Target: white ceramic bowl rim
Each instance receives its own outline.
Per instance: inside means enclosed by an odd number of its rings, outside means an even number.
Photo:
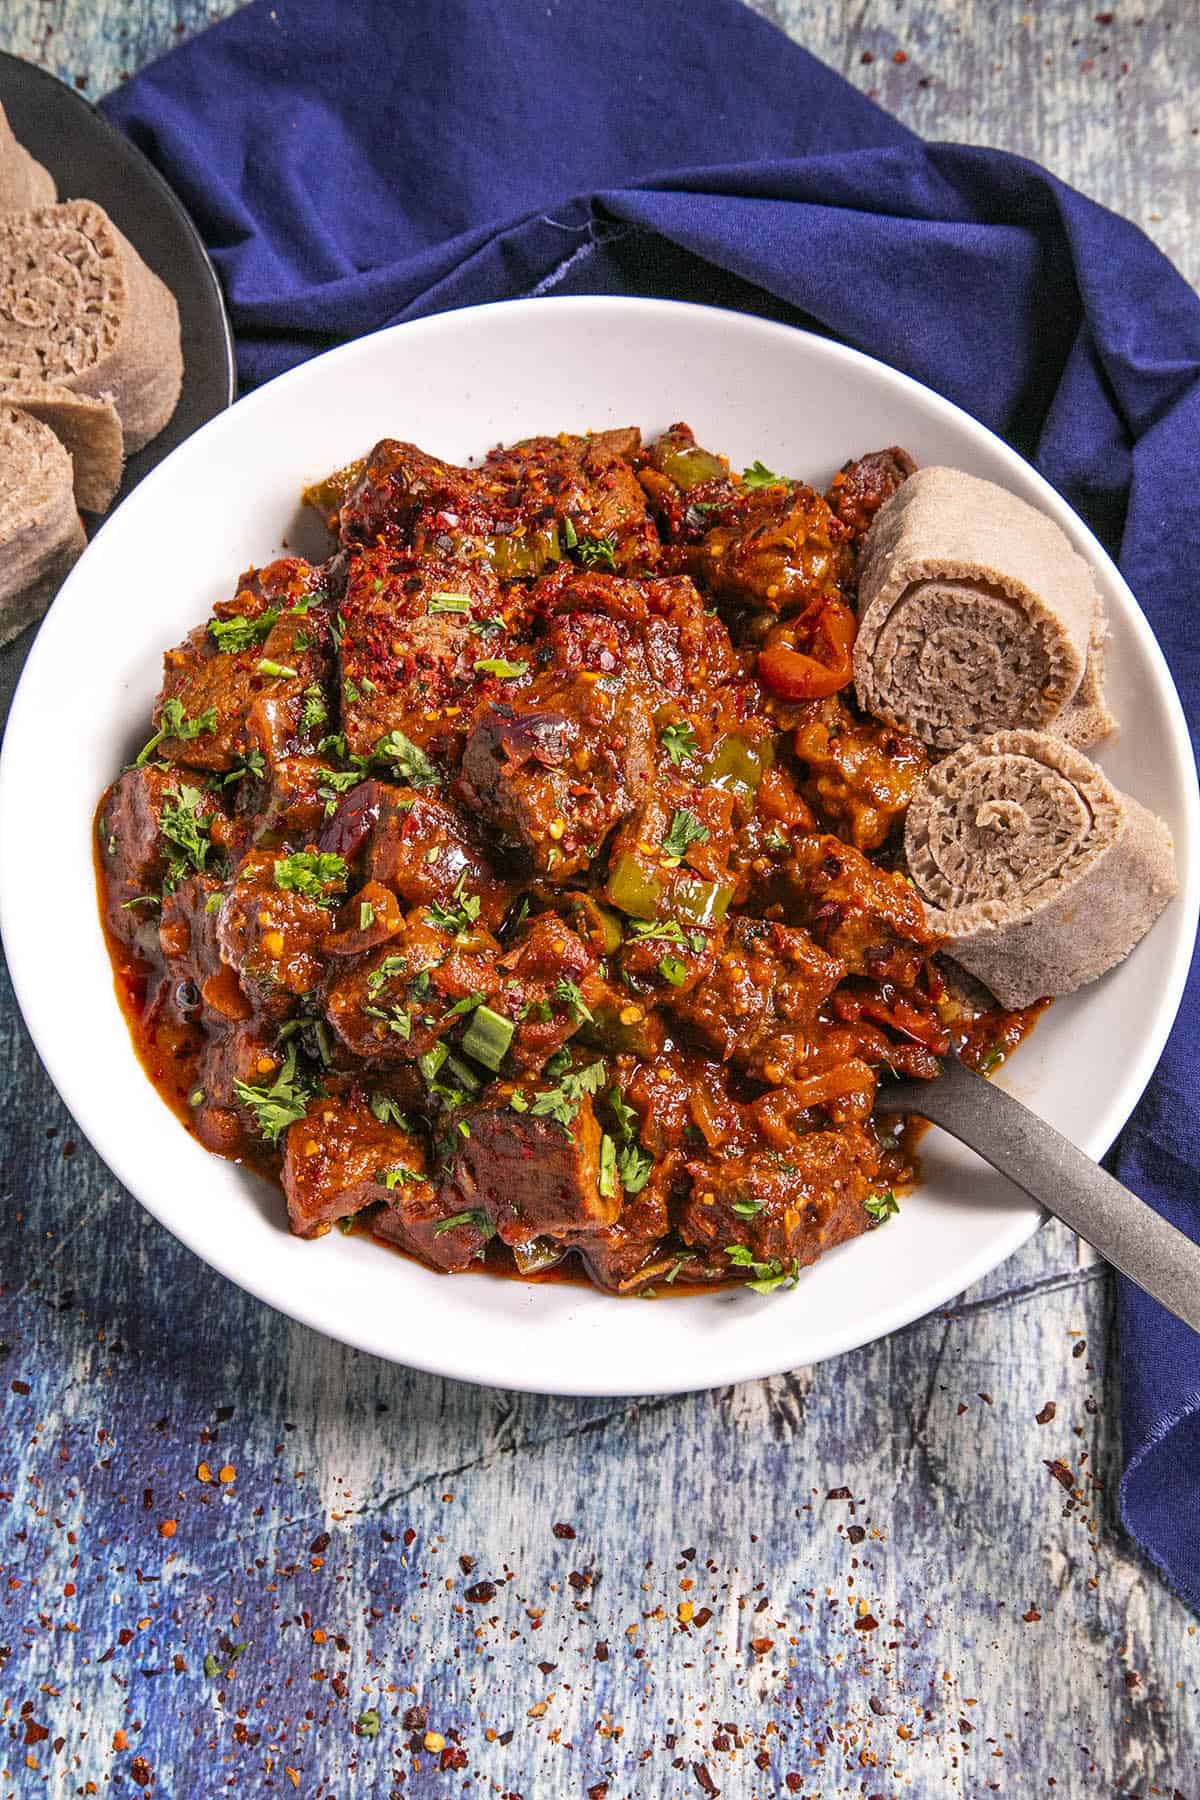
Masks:
[[[89,878],[92,807],[152,700],[160,651],[197,620],[245,561],[267,559],[300,485],[391,431],[464,459],[502,437],[631,421],[656,430],[684,415],[718,448],[821,475],[885,439],[877,415],[924,460],[952,460],[1003,481],[1056,519],[1095,568],[1117,632],[1128,711],[1152,723],[1100,755],[1109,771],[1170,816],[1180,857],[1181,895],[1134,960],[1053,1011],[1011,1066],[1013,1091],[1026,1092],[1089,1154],[1102,1155],[1132,1111],[1159,1058],[1181,999],[1197,930],[1200,799],[1183,711],[1152,631],[1104,549],[1041,476],[970,415],[903,375],[839,343],[748,316],[666,301],[551,296],[437,315],[352,342],[285,374],[208,423],[153,471],[104,525],[64,585],[31,650],[9,717],[0,767],[0,926],[17,996],[38,1052],[80,1127],[124,1185],[183,1242],[241,1286],[290,1315],[364,1350],[431,1371],[498,1386],[574,1394],[669,1393],[772,1374],[876,1339],[949,1300],[1002,1261],[1038,1227],[1039,1210],[955,1146],[931,1133],[928,1182],[895,1223],[823,1259],[792,1294],[762,1301],[727,1292],[643,1306],[578,1288],[435,1276],[353,1236],[300,1245],[280,1229],[277,1195],[200,1149],[163,1107],[136,1062],[113,991]],[[22,851],[36,835],[46,796],[62,793],[72,810],[64,880],[28,881]],[[177,560],[171,572],[179,587],[162,600],[152,546],[169,526],[212,520],[194,547],[195,577]],[[815,425],[779,392],[791,382],[829,407]],[[75,960],[69,1005],[58,949],[67,931]],[[833,455],[788,447],[814,431]],[[621,346],[621,359],[594,373],[605,341]],[[450,370],[460,371],[461,391],[436,392]],[[1076,1072],[1065,1075],[1060,1051],[1070,1041]],[[253,540],[239,540],[242,516],[253,517]],[[110,604],[114,630],[96,618]]]

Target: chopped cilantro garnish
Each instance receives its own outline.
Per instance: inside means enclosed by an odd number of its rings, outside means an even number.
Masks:
[[[865,1211],[877,1226],[892,1217],[898,1215],[900,1209],[898,1201],[893,1190],[889,1189],[877,1191],[869,1195],[864,1202]]]
[[[382,1124],[391,1124],[405,1130],[409,1128],[408,1121],[396,1098],[388,1093],[377,1091],[370,1096],[368,1103],[372,1115]]]
[[[594,1023],[593,1014],[584,1001],[580,990],[576,983],[565,977],[557,979],[554,990],[554,997],[568,1007],[577,1024]]]
[[[621,1182],[626,1194],[635,1195],[645,1187],[654,1166],[653,1158],[636,1143],[631,1143],[622,1147],[618,1155],[618,1168]]]
[[[264,641],[280,617],[279,608],[269,607],[252,619],[238,614],[224,620],[212,620],[208,628],[216,643],[219,652],[230,653],[241,651]]]
[[[660,734],[660,741],[673,763],[677,766],[685,759],[695,754],[697,750],[697,741],[690,721],[686,720],[665,725]]]
[[[465,873],[459,880],[453,892],[452,900],[449,904],[435,900],[429,906],[428,910],[431,921],[440,928],[460,937],[465,934],[469,925],[478,919],[481,907],[481,897],[465,893]]]
[[[746,1244],[725,1245],[725,1252],[731,1264],[751,1270],[754,1278],[745,1284],[753,1290],[760,1293],[772,1292],[785,1282],[795,1285],[799,1273],[796,1261],[785,1264],[776,1259],[757,1261]]]
[[[529,1108],[533,1116],[548,1117],[561,1125],[568,1134],[585,1096],[597,1092],[605,1077],[605,1063],[601,1060],[580,1069],[568,1071],[557,1085],[538,1094]]]
[[[675,809],[670,825],[662,840],[662,848],[667,855],[674,858],[682,858],[692,843],[705,844],[710,836],[707,828],[688,809]]]
[[[235,1079],[233,1084],[236,1097],[253,1113],[259,1133],[269,1142],[276,1142],[288,1127],[305,1116],[309,1096],[305,1083],[297,1075],[297,1055],[295,1045],[290,1043],[279,1074],[270,1086],[253,1086]]]
[[[735,1214],[745,1219],[753,1219],[762,1211],[765,1202],[752,1200],[733,1202],[731,1209]]]
[[[620,1088],[614,1084],[608,1091],[606,1098],[615,1118],[620,1136],[628,1142],[635,1137],[639,1121],[637,1111],[626,1102]]]
[[[657,966],[659,972],[667,982],[676,987],[682,986],[687,976],[687,964],[680,958],[673,955],[665,955],[660,960]]]
[[[229,786],[248,778],[262,779],[266,771],[265,759],[261,751],[256,748],[252,748],[239,757],[229,772],[218,785]]]
[[[440,1236],[460,1226],[474,1226],[486,1240],[496,1235],[495,1228],[485,1212],[478,1210],[467,1210],[449,1216],[438,1223],[435,1228],[434,1236]]]
[[[313,732],[328,720],[328,711],[325,698],[319,685],[311,684],[303,691],[303,705],[300,718],[300,730],[304,733]]]
[[[213,733],[217,728],[217,715],[214,707],[207,708],[195,719],[188,719],[180,699],[172,697],[163,702],[160,712],[160,723],[158,729],[139,753],[134,766],[144,766],[160,743],[170,736],[182,741],[191,741],[200,735]]]
[[[162,809],[159,819],[159,833],[169,846],[167,857],[168,867],[163,891],[170,892],[192,871],[202,872],[211,846],[209,836],[212,816],[201,817],[206,797],[200,788],[181,783],[176,799]]]
[[[782,483],[786,479],[777,475],[764,465],[760,460],[756,459],[750,466],[742,471],[742,481],[745,486],[752,489],[763,488]]]
[[[369,996],[373,997],[379,993],[384,986],[396,976],[405,972],[407,968],[407,960],[403,955],[388,954],[366,978],[366,990]]]
[[[377,742],[372,759],[390,765],[398,778],[413,787],[441,785],[442,778],[436,766],[420,747],[398,730],[393,730]]]
[[[381,1728],[381,1717],[377,1709],[367,1709],[356,1718],[354,1725],[355,1733],[361,1738],[374,1739],[379,1735]]]
[[[334,894],[330,891],[344,888],[348,875],[347,863],[336,853],[306,851],[295,853],[274,862],[274,881],[277,888],[298,893],[327,905],[332,904]]]
[[[424,1178],[421,1173],[410,1168],[402,1163],[397,1163],[377,1172],[376,1180],[382,1183],[390,1191],[401,1185],[421,1182]]]
[[[578,538],[574,547],[580,563],[587,568],[605,568],[615,571],[616,565],[615,553],[616,549],[615,540],[608,536],[584,536]]]

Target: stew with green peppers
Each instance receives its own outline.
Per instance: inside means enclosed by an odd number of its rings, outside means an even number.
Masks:
[[[848,463],[825,495],[756,461],[740,473],[679,424],[647,444],[634,428],[528,440],[460,468],[393,439],[306,491],[332,537],[325,562],[286,558],[242,576],[232,596],[165,657],[162,692],[142,752],[101,798],[96,830],[101,904],[120,993],[148,1074],[202,1143],[277,1180],[298,1235],[357,1229],[442,1271],[484,1269],[538,1281],[572,1272],[616,1294],[645,1295],[734,1282],[761,1294],[789,1285],[824,1250],[885,1220],[914,1169],[907,1148],[873,1119],[880,1071],[931,1077],[952,1038],[986,1060],[1009,1049],[1029,1023],[950,989],[916,894],[895,866],[898,829],[926,761],[919,744],[858,715],[849,686],[857,548],[873,515],[913,466],[899,450]]]

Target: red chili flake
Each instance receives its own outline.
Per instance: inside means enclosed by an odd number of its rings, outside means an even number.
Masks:
[[[150,1788],[154,1779],[152,1770],[145,1758],[139,1756],[134,1759],[130,1767],[130,1777],[135,1784],[144,1788]]]
[[[26,1382],[22,1380],[14,1379],[11,1384],[11,1388],[13,1392],[19,1395],[26,1396],[30,1393],[30,1385]]]
[[[1060,1483],[1069,1494],[1074,1486],[1074,1477],[1069,1467],[1060,1459],[1044,1460],[1044,1465],[1049,1471],[1053,1478]]]
[[[803,1777],[799,1774],[794,1772],[790,1772],[785,1775],[785,1784],[789,1792],[794,1793],[800,1793],[803,1785]]]
[[[465,1590],[464,1599],[473,1604],[489,1604],[494,1598],[497,1591],[496,1584],[487,1579],[473,1585]]]
[[[309,1548],[310,1554],[321,1555],[329,1546],[331,1539],[329,1532],[322,1531],[312,1542]]]
[[[1112,24],[1114,19],[1114,13],[1110,11],[1105,11],[1094,14],[1094,22],[1102,26],[1108,26]]]
[[[552,1526],[554,1537],[561,1539],[575,1539],[576,1531],[569,1523],[558,1522]]]
[[[859,1525],[853,1525],[847,1528],[847,1536],[850,1544],[857,1545],[863,1542],[866,1536],[866,1532],[865,1528]]]
[[[404,1713],[402,1723],[405,1730],[410,1731],[424,1731],[428,1723],[428,1708],[423,1705],[415,1705],[408,1708]]]
[[[27,1716],[24,1721],[24,1743],[27,1747],[49,1738],[49,1729],[40,1724],[31,1716]]]
[[[1027,1623],[1031,1623],[1040,1622],[1042,1617],[1041,1613],[1036,1608],[1032,1607],[1022,1615],[1023,1621]]]
[[[852,1493],[850,1488],[846,1486],[843,1486],[827,1490],[826,1500],[848,1500],[852,1498]]]
[[[902,50],[897,50],[893,55],[892,59],[894,64],[902,65],[908,62],[908,53]]]
[[[712,1610],[707,1607],[702,1607],[694,1614],[692,1623],[695,1628],[701,1628],[707,1624],[713,1616]]]
[[[716,1800],[721,1791],[716,1785],[705,1764],[700,1762],[693,1762],[692,1769],[697,1783],[705,1794],[712,1800]]]
[[[760,1657],[769,1653],[774,1648],[774,1640],[766,1637],[758,1637],[750,1640],[750,1647],[756,1656]]]
[[[860,62],[864,65],[868,65],[874,62],[874,54],[869,50],[865,50],[861,53]]]
[[[1124,1674],[1124,1680],[1128,1688],[1132,1689],[1137,1687],[1140,1683],[1140,1676],[1138,1672],[1131,1670],[1127,1670]]]
[[[958,1727],[961,1734],[965,1736],[972,1734],[975,1729],[967,1719],[960,1717],[958,1720]]]
[[[879,1621],[872,1615],[868,1613],[854,1619],[854,1628],[859,1631],[867,1632],[878,1629]]]
[[[410,1547],[415,1540],[416,1536],[415,1530],[411,1527],[406,1529],[403,1535],[403,1542],[406,1547]]]
[[[1077,1359],[1085,1355],[1086,1347],[1086,1339],[1082,1339],[1073,1346],[1072,1353],[1073,1357]]]
[[[1053,1421],[1056,1415],[1056,1403],[1049,1399],[1035,1416],[1036,1421],[1039,1425],[1043,1426]]]
[[[476,1566],[476,1559],[467,1554],[463,1554],[458,1558],[460,1569],[464,1574],[470,1574]]]
[[[587,1792],[588,1800],[607,1800],[609,1785],[607,1781],[601,1781],[588,1788]]]
[[[574,1570],[569,1572],[568,1579],[569,1584],[576,1592],[583,1592],[592,1584],[591,1574]]]
[[[459,1746],[449,1743],[442,1751],[439,1759],[441,1770],[458,1769],[466,1768],[468,1762],[467,1753]]]
[[[606,1662],[609,1657],[609,1648],[606,1640],[601,1640],[596,1645],[594,1651],[594,1659],[599,1662]]]
[[[548,1661],[540,1661],[537,1666],[540,1672],[545,1676],[552,1672],[558,1665]]]

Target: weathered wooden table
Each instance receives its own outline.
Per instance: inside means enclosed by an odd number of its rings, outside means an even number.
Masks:
[[[4,1246],[0,1295],[0,1708],[0,1795],[155,1792],[179,1800],[219,1794],[599,1796],[997,1794],[1200,1795],[1196,1623],[1121,1535],[1114,1518],[1119,1420],[1108,1278],[1053,1227],[951,1310],[815,1370],[688,1399],[574,1402],[481,1391],[373,1362],[279,1318],[197,1263],[125,1195],[74,1131],[33,1052],[5,988],[0,1026]],[[923,133],[1023,150],[1141,223],[1194,279],[1200,274],[1196,0],[1155,0],[1093,15],[1091,5],[915,0],[913,4],[760,0],[762,10]],[[4,0],[0,42],[95,95],[223,11],[229,0]]]

